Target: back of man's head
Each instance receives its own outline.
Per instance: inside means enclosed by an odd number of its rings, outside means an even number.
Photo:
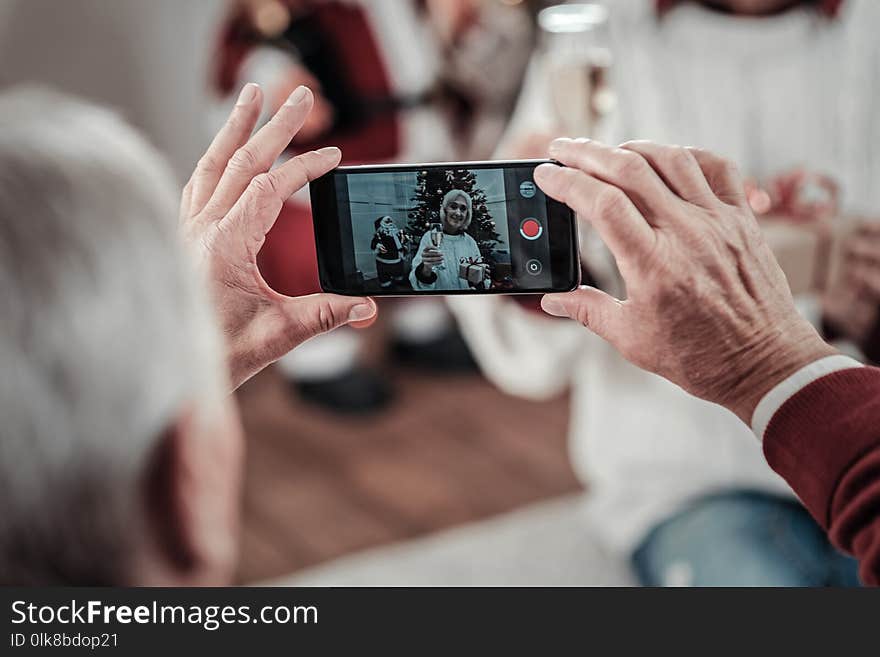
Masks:
[[[46,90],[31,89],[0,94],[0,388],[0,583],[123,583],[137,578],[130,573],[149,531],[144,502],[150,469],[164,438],[184,409],[195,409],[191,416],[211,414],[221,398],[218,341],[209,312],[177,241],[175,188],[158,155],[114,114]]]

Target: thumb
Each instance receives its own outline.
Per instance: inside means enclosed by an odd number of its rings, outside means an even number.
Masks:
[[[287,297],[283,303],[285,314],[290,320],[287,335],[291,342],[291,348],[315,336],[351,323],[361,323],[374,317],[377,312],[377,306],[371,298],[351,297],[322,293],[298,297]]]
[[[573,292],[548,294],[543,297],[541,303],[542,309],[548,314],[559,317],[567,317],[577,321],[604,339],[613,342],[614,327],[618,321],[621,310],[621,302],[613,297],[593,287],[585,286]]]

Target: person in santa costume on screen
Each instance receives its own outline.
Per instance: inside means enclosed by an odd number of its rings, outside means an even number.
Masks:
[[[298,84],[307,84],[316,94],[315,109],[288,151],[287,156],[326,145],[340,146],[344,164],[447,161],[493,146],[507,117],[528,57],[531,29],[524,11],[498,3],[469,0],[246,0],[235,4],[222,39],[215,82],[222,97],[230,99],[245,81],[259,82],[276,104],[266,109],[272,112]],[[357,331],[347,330],[314,340],[280,361],[280,366],[305,397],[340,411],[372,411],[383,407],[391,395],[386,379],[358,364],[361,341]],[[389,314],[395,339],[393,352],[404,362],[431,368],[472,367],[472,361],[441,300],[427,299],[395,304],[395,312]],[[270,284],[288,294],[306,294],[319,290],[314,241],[307,190],[288,201],[260,254],[260,267]]]
[[[408,251],[406,236],[397,226],[392,217],[385,216],[375,219],[374,226],[376,231],[371,241],[370,248],[374,251],[378,280],[382,289],[391,289],[393,284],[397,290],[405,284],[405,259]]]
[[[732,415],[683,392],[679,387],[629,365],[607,343],[572,323],[550,320],[498,297],[474,303],[469,299],[449,299],[461,328],[485,374],[508,392],[536,398],[551,397],[571,386],[570,452],[575,468],[589,488],[584,516],[612,552],[628,560],[640,582],[651,585],[816,585],[857,583],[855,562],[835,551],[784,481],[768,467],[750,431]],[[753,189],[796,219],[805,208],[821,212],[832,198],[837,214],[877,216],[880,212],[880,43],[876,38],[880,4],[871,0],[808,2],[788,0],[734,0],[670,2],[623,0],[609,4],[612,60],[611,75],[618,108],[597,137],[610,144],[639,138],[704,147],[733,159],[754,182]],[[878,323],[880,239],[876,225],[868,225],[851,243],[844,263],[846,295],[837,290],[826,296],[825,320],[837,319],[840,331],[867,337]],[[548,79],[535,57],[503,147],[505,156],[523,156],[510,147],[556,131]],[[603,288],[620,297],[627,296],[606,251],[588,246],[584,258]],[[822,299],[801,298],[802,309],[817,325],[822,318]],[[838,301],[835,313],[828,312],[828,296]]]

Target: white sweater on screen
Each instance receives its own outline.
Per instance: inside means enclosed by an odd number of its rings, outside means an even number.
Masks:
[[[619,114],[607,139],[617,142],[637,138],[704,146],[733,158],[747,174],[763,177],[801,165],[835,175],[842,185],[845,210],[880,215],[880,61],[876,31],[880,26],[880,1],[848,0],[840,17],[831,23],[805,8],[770,18],[752,19],[724,16],[690,3],[679,6],[659,21],[646,1],[609,2],[613,15],[614,81],[619,98]],[[611,545],[628,552],[653,526],[699,496],[721,490],[746,489],[792,495],[786,484],[769,469],[749,428],[724,409],[692,397],[673,384],[628,364],[608,344],[574,323],[535,315],[502,298],[449,300],[462,328],[487,376],[510,393],[542,398],[572,387],[570,451],[576,469],[591,489],[587,510],[592,521]],[[539,65],[533,64],[509,136],[510,142],[530,132],[553,129]]]

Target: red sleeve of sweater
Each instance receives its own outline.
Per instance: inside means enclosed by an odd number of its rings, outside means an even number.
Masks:
[[[861,580],[866,584],[880,585],[880,369],[866,367],[839,371],[821,378],[805,387],[785,403],[772,418],[764,437],[764,452],[771,467],[786,479],[814,517],[828,532],[833,544],[859,559]]]

